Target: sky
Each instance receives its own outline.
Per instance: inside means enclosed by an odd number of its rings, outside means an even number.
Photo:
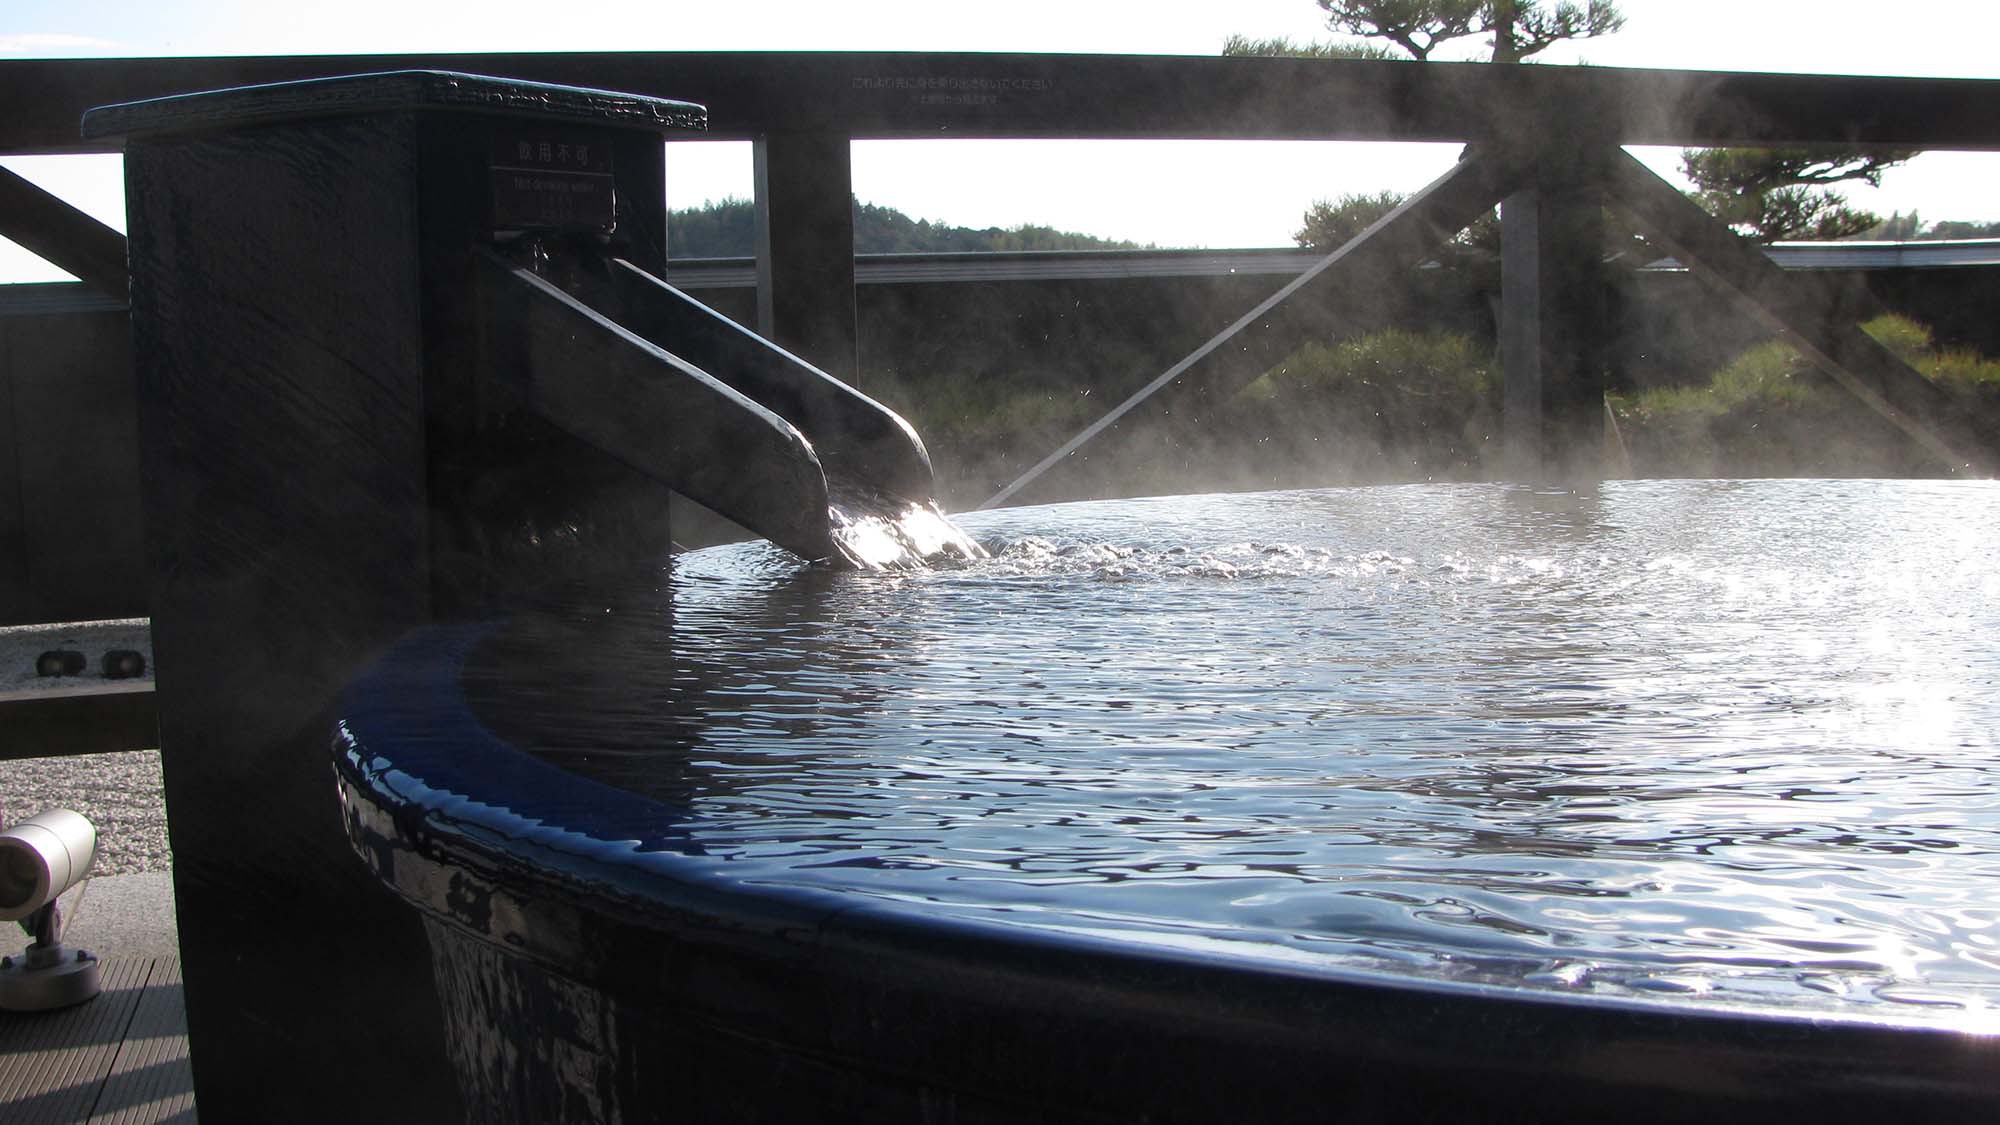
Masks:
[[[252,0],[0,0],[0,59],[395,52],[729,50],[913,50],[1214,55],[1230,35],[1331,39],[1314,0],[1012,0],[1005,4],[952,0],[565,0],[486,0],[482,3],[364,0],[314,6]],[[1268,142],[953,141],[856,142],[854,188],[862,201],[891,206],[917,218],[971,227],[1042,225],[1146,244],[1219,248],[1287,245],[1311,202],[1352,192],[1415,191],[1451,164],[1459,146]],[[1617,35],[1552,48],[1545,61],[1633,67],[2000,78],[2000,3],[1995,0],[1902,0],[1890,25],[1877,0],[1618,0],[1627,24]],[[1918,211],[1925,219],[2000,220],[2000,154],[1930,153],[1888,173],[1880,190],[1851,189],[1851,202],[1882,213]],[[123,201],[117,156],[0,158],[2,163],[122,231]],[[750,147],[740,142],[672,145],[668,204],[678,208],[751,193]],[[0,281],[54,280],[65,276],[0,239]],[[1677,153],[1643,149],[1641,158],[1672,178]],[[1438,57],[1477,58],[1476,40]]]

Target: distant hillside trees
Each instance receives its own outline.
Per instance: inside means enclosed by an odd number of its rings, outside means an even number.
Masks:
[[[669,211],[668,252],[671,258],[722,258],[755,256],[755,216],[752,202],[729,197],[719,202],[711,201],[693,209]]]
[[[1941,221],[1926,226],[1916,211],[1907,215],[1897,212],[1873,227],[1855,236],[1861,239],[1883,241],[1920,241],[2000,238],[2000,222]]]
[[[993,228],[973,229],[914,219],[893,208],[855,201],[854,208],[856,251],[860,253],[925,253],[1149,249],[1136,243],[1098,238],[1031,224],[1009,229]],[[669,250],[673,258],[721,258],[753,256],[755,243],[755,216],[752,202],[739,199],[728,199],[670,213]]]
[[[1975,239],[2000,238],[2000,222],[1941,221],[1925,229],[1914,237],[1920,239]]]
[[[1915,210],[1905,217],[1899,210],[1885,220],[1855,236],[1861,239],[1883,241],[1906,241],[1923,237],[1923,224]]]

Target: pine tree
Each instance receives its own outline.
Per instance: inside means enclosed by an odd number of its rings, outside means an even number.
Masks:
[[[1877,214],[1850,207],[1833,185],[1856,181],[1879,187],[1883,172],[1914,157],[1921,150],[1787,149],[1688,149],[1682,153],[1682,170],[1697,187],[1692,195],[1705,209],[1757,241],[1836,240],[1863,234],[1883,223]]]
[[[1491,62],[1521,62],[1562,41],[1599,37],[1620,30],[1625,20],[1611,0],[1552,0],[1317,0],[1333,31],[1362,38],[1387,40],[1417,60],[1427,60],[1438,47],[1456,40],[1487,35]]]

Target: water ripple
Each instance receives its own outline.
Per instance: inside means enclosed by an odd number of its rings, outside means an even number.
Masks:
[[[748,881],[832,886],[893,900],[1249,956],[1368,966],[1541,989],[1949,1014],[2000,1004],[2000,749],[2000,568],[2000,488],[1980,482],[1623,482],[1576,494],[1498,485],[1421,486],[1142,501],[993,512],[965,522],[988,553],[920,571],[838,574],[789,568],[758,546],[700,553],[677,563],[670,604],[520,626],[479,660],[472,691],[488,720],[554,762],[690,810],[677,829]]]

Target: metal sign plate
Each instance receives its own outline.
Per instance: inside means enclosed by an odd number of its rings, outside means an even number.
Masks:
[[[611,231],[615,215],[611,145],[606,139],[549,131],[502,131],[496,135],[489,163],[493,198],[493,226],[500,230]]]

